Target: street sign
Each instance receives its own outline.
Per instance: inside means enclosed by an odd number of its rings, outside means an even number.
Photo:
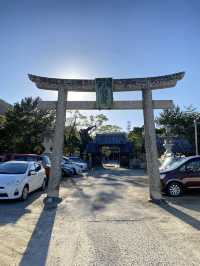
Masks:
[[[95,81],[96,99],[96,108],[99,109],[111,109],[113,105],[113,93],[112,82],[112,78],[96,78]]]

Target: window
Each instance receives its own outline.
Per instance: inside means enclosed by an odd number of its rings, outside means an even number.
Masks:
[[[24,156],[16,156],[15,155],[14,160],[19,161],[27,161],[27,158]]]
[[[200,160],[194,160],[190,161],[182,166],[180,170],[182,171],[191,172],[200,172]]]
[[[46,156],[42,156],[42,162],[44,166],[45,166],[49,165],[50,167],[51,163],[51,162],[48,156],[44,155]]]
[[[35,164],[35,171],[38,172],[41,170],[41,165],[39,164]]]
[[[0,165],[0,174],[24,174],[26,172],[28,165],[27,163],[14,163],[6,162],[8,163],[4,163]]]

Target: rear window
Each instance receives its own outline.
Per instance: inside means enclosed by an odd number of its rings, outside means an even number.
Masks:
[[[27,171],[28,165],[28,163],[13,163],[7,162],[9,163],[4,163],[0,165],[0,174],[23,174]]]
[[[40,159],[36,156],[28,156],[20,155],[16,155],[15,157],[14,155],[14,160],[19,161],[37,161]]]

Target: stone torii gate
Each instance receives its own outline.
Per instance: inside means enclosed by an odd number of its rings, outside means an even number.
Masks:
[[[160,188],[160,180],[156,142],[156,138],[153,109],[167,109],[172,107],[173,103],[171,100],[152,100],[152,90],[173,87],[176,85],[177,81],[182,79],[184,76],[184,72],[180,72],[174,74],[156,77],[121,79],[112,79],[110,78],[90,80],[80,79],[60,79],[43,77],[29,74],[29,79],[36,84],[39,89],[58,91],[58,98],[57,102],[43,101],[40,104],[41,108],[51,109],[56,107],[56,122],[53,142],[52,163],[51,171],[50,175],[46,202],[49,204],[56,204],[59,199],[59,190],[61,175],[61,162],[63,153],[64,133],[64,129],[66,117],[66,109],[78,110],[106,109],[125,110],[142,109],[143,111],[144,119],[145,141],[146,156],[147,162],[147,167],[150,186],[149,184],[150,199],[155,202],[160,202],[162,198]],[[120,91],[142,91],[142,101],[113,101],[113,92],[118,92]],[[97,101],[67,101],[67,97],[68,91],[95,92],[96,90]]]

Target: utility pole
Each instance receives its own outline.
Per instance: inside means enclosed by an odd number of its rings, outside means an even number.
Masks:
[[[195,135],[195,145],[196,155],[198,155],[198,139],[197,126],[197,121],[195,118],[194,123],[194,129],[195,133],[194,131]]]
[[[127,121],[127,132],[129,133],[131,130],[131,121]]]

